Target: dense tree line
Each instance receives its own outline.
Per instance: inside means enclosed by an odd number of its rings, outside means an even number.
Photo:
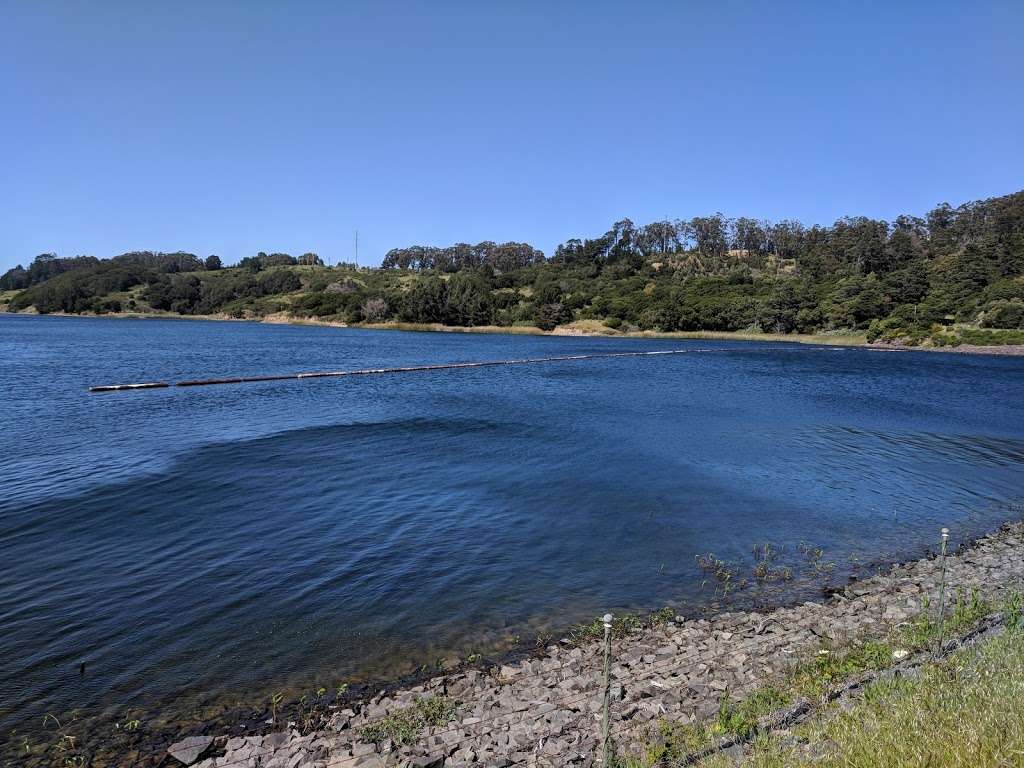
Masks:
[[[54,254],[48,253],[38,255],[27,270],[21,264],[9,270],[0,277],[0,290],[21,290],[46,281],[66,272],[98,265],[100,260],[91,256],[81,256],[69,258],[59,258]]]
[[[66,272],[22,291],[14,297],[9,306],[10,311],[18,311],[33,306],[41,313],[63,312],[67,313],[116,312],[123,310],[121,304],[115,299],[104,298],[110,294],[126,290],[144,282],[151,276],[147,270],[137,270],[107,262],[87,268]]]
[[[7,272],[0,280],[0,290],[10,282],[24,281],[23,290],[10,302],[10,309],[14,311],[33,306],[40,312],[63,312],[72,313],[95,312],[118,312],[124,309],[119,299],[104,299],[110,294],[125,291],[133,287],[148,283],[163,274],[206,269],[205,264],[196,255],[184,252],[162,253],[136,250],[105,260],[89,256],[58,258],[52,254],[42,254],[35,259],[27,270],[19,266]]]
[[[93,256],[81,256],[61,258],[51,253],[38,255],[27,269],[19,265],[0,276],[0,290],[21,290],[41,283],[68,272],[89,270],[101,267],[105,264],[137,272],[183,272],[206,268],[204,263],[196,255],[184,252],[160,253],[145,251],[123,253],[108,260],[101,260]],[[219,258],[211,256],[216,262],[219,268]]]
[[[737,330],[749,328],[781,332],[871,328],[872,336],[921,332],[934,324],[954,320],[996,327],[1018,327],[1024,293],[1024,192],[954,207],[941,204],[923,219],[901,215],[893,223],[861,217],[839,219],[832,227],[806,227],[792,220],[775,223],[746,218],[730,219],[719,214],[682,221],[661,221],[638,228],[626,218],[599,238],[570,240],[557,248],[551,262],[565,267],[562,275],[577,303],[585,302],[578,314],[659,330]]]
[[[314,266],[323,266],[323,261],[316,253],[308,252],[299,257],[294,257],[286,253],[271,253],[259,252],[256,256],[243,258],[238,266],[250,272],[256,272],[276,266],[293,266],[297,265]]]
[[[19,265],[0,277],[0,290],[21,290],[8,306],[13,312],[33,306],[41,313],[118,312],[136,308],[108,295],[123,292],[138,286],[147,286],[143,294],[152,308],[190,314],[219,311],[223,305],[241,298],[262,296],[294,290],[302,286],[294,276],[281,277],[269,275],[257,280],[228,279],[210,284],[205,297],[194,296],[192,290],[202,282],[194,274],[221,270],[223,266],[219,256],[211,255],[204,259],[187,252],[132,251],[104,260],[91,256],[60,258],[53,254],[40,254],[27,269]],[[283,253],[260,253],[242,260],[243,272],[254,273],[277,266],[311,265],[322,266],[322,260],[315,253],[307,253],[297,258]]]
[[[302,288],[301,280],[294,272],[277,269],[254,274],[246,270],[241,270],[201,279],[195,274],[162,275],[148,284],[141,296],[154,309],[169,311],[185,315],[210,314],[222,311],[228,306],[245,300],[288,293]]]
[[[242,260],[237,269],[219,269],[220,263],[186,254],[127,254],[105,261],[41,256],[27,269],[11,270],[3,279],[19,292],[9,306],[14,310],[34,305],[39,311],[114,311],[110,295],[134,288],[133,298],[153,309],[190,314],[225,313],[237,316],[258,316],[272,312],[357,322],[399,321],[456,325],[534,325],[547,329],[576,320],[596,320],[611,328],[668,331],[717,331],[816,332],[849,329],[867,331],[870,338],[919,338],[955,321],[987,328],[1024,328],[1024,192],[958,206],[940,205],[923,217],[901,216],[890,222],[861,217],[844,218],[827,227],[716,215],[638,225],[624,218],[599,237],[569,239],[549,259],[526,243],[458,245],[447,248],[410,247],[389,252],[381,269],[369,270],[346,265],[326,269],[317,255],[259,254]]]
[[[489,266],[500,271],[509,271],[543,262],[545,254],[526,243],[509,242],[500,245],[490,241],[485,241],[474,245],[460,243],[444,248],[428,246],[414,246],[390,250],[385,256],[381,265],[383,269],[401,269],[421,271],[437,270],[444,272],[453,272],[485,266]]]

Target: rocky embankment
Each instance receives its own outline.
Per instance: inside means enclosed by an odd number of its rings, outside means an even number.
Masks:
[[[474,670],[438,677],[420,686],[378,697],[333,714],[330,728],[306,735],[294,731],[213,741],[203,737],[181,758],[201,768],[378,768],[389,766],[590,766],[598,763],[601,703],[602,652],[600,642],[581,647],[551,646],[543,656],[483,671]],[[809,603],[765,612],[733,612],[706,619],[676,618],[657,627],[632,634],[613,643],[612,731],[623,750],[640,749],[646,727],[661,718],[687,722],[714,716],[725,691],[737,697],[789,666],[794,659],[826,643],[842,643],[859,637],[880,635],[922,610],[927,599],[936,605],[940,572],[939,560],[922,559],[852,584],[823,603]],[[1024,523],[1012,523],[947,558],[946,582],[948,590],[977,590],[990,597],[1024,582]],[[440,696],[457,702],[454,719],[446,725],[427,728],[408,745],[366,742],[360,730],[409,707],[418,699]]]

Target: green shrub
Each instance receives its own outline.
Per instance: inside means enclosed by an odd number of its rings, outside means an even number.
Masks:
[[[386,717],[361,729],[360,737],[368,742],[379,743],[388,740],[399,746],[413,743],[426,727],[437,727],[445,725],[453,719],[457,707],[453,701],[443,696],[436,696],[429,699],[417,699],[412,706],[392,713]]]
[[[961,341],[968,344],[983,346],[1016,345],[1024,344],[1024,330],[999,330],[977,329],[964,329],[960,331]]]
[[[1024,328],[1024,301],[1017,299],[1010,300],[996,300],[986,305],[981,317],[980,323],[982,327],[989,328],[1014,329]]]

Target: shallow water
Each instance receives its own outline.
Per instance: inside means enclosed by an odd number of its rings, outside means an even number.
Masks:
[[[960,540],[1020,513],[1024,482],[1024,359],[742,343],[409,333],[195,321],[0,317],[0,432],[4,436],[0,477],[0,728],[30,727],[44,712],[146,705],[159,700],[335,681],[364,673],[386,674],[446,653],[493,647],[513,635],[566,625],[608,610],[652,608],[669,603],[695,610],[713,598],[694,559],[704,552],[739,561],[759,542],[820,545],[841,581],[854,565],[921,554],[946,524]],[[93,384],[658,349],[687,349],[695,354],[576,361],[536,365],[89,395]]]

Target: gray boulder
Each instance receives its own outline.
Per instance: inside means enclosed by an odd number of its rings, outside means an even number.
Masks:
[[[168,753],[177,760],[186,766],[191,765],[197,761],[206,750],[210,747],[213,742],[213,738],[206,736],[192,736],[179,741],[169,747]]]

